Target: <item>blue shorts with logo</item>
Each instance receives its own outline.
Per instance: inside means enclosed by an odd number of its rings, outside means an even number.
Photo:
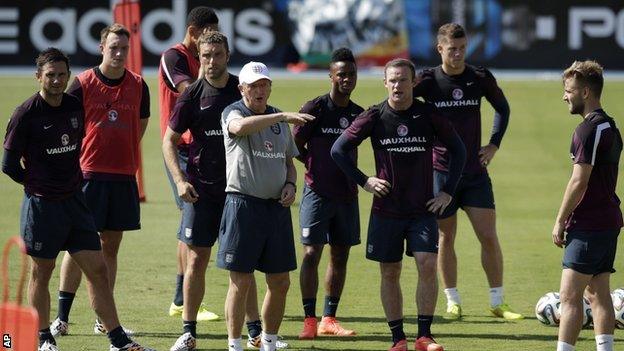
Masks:
[[[139,195],[136,180],[128,180],[116,181],[92,179],[84,180],[82,190],[85,196],[87,204],[94,216],[96,226],[97,230],[101,232],[105,230],[117,231],[136,230],[141,229],[140,220],[140,212]]]
[[[330,199],[319,195],[306,185],[304,189],[300,207],[300,214],[301,242],[305,245],[315,245],[324,244],[350,246],[356,245],[360,243],[360,231],[359,208],[357,198],[349,202]]]
[[[186,244],[201,247],[212,247],[218,238],[221,218],[223,213],[224,199],[211,199],[207,196],[200,195],[199,199],[195,203],[183,202],[183,210],[181,224],[178,233],[178,239]]]
[[[432,216],[403,219],[389,217],[373,213],[371,213],[368,233],[366,258],[375,261],[388,263],[401,261],[404,253],[409,256],[413,256],[413,252],[421,252],[438,253],[438,228],[436,218]],[[407,244],[405,248],[404,244],[405,240]]]
[[[219,235],[219,247],[217,257],[217,266],[231,271],[250,273],[256,270],[266,273],[282,273],[295,270],[297,266],[296,259],[291,216],[289,207],[283,207],[277,200],[271,199],[266,200],[247,195],[236,193],[228,193],[225,202]]]
[[[184,201],[180,198],[177,191],[177,187],[169,170],[165,164],[165,171],[171,187],[176,205],[178,209],[183,210],[184,205]],[[179,148],[179,146],[177,150],[178,156],[178,163],[181,170],[187,178],[186,168],[187,170],[188,156],[188,148]]]
[[[566,242],[562,264],[564,268],[569,268],[579,273],[591,275],[597,275],[603,273],[615,273],[614,264],[617,248],[617,241],[620,229],[595,231],[573,230],[566,234]]]
[[[26,245],[27,254],[34,257],[48,259],[55,259],[60,251],[66,250],[71,253],[83,250],[101,250],[101,245],[92,214],[88,208],[82,193],[78,191],[69,198],[58,200],[51,200],[26,193],[22,202],[20,224],[20,233]]]
[[[493,209],[495,208],[495,204],[491,180],[487,173],[479,174],[466,174],[462,175],[457,186],[455,194],[451,202],[442,214],[437,217],[441,219],[455,215],[459,208],[470,207]],[[434,194],[437,194],[445,185],[448,178],[448,173],[434,170]]]

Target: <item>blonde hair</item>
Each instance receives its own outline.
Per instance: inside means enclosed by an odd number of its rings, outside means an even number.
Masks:
[[[576,79],[579,84],[584,87],[588,87],[595,97],[600,98],[604,84],[603,71],[603,67],[597,62],[593,60],[587,60],[583,61],[574,61],[571,66],[564,71],[562,77],[563,83],[568,79],[572,78]]]
[[[106,27],[100,32],[101,38],[100,44],[103,45],[106,41],[107,38],[110,33],[116,34],[119,36],[125,35],[129,40],[130,36],[130,32],[122,25],[118,23],[113,23],[113,24]]]

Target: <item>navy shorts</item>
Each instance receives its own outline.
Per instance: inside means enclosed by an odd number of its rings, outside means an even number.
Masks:
[[[169,170],[165,164],[165,171],[171,187],[176,205],[178,209],[183,210],[184,206],[184,202],[179,196],[177,191],[177,187]],[[187,172],[186,172],[188,160],[188,148],[177,148],[178,158],[178,163],[180,168],[185,176],[187,178]]]
[[[219,248],[217,256],[217,266],[232,271],[250,273],[256,270],[266,273],[282,273],[295,270],[297,266],[296,259],[291,216],[289,207],[284,207],[273,199],[267,200],[237,193],[228,193],[226,197],[219,235]]]
[[[305,245],[315,245],[324,244],[350,246],[356,245],[360,243],[360,229],[359,210],[357,198],[350,202],[340,201],[323,197],[319,195],[306,185],[304,189],[300,207],[300,214],[301,242]]]
[[[223,211],[224,199],[217,200],[210,199],[205,196],[200,195],[199,199],[194,203],[184,202],[180,229],[178,232],[178,239],[186,244],[201,247],[212,247],[216,241],[219,234],[220,222]]]
[[[491,180],[487,173],[479,174],[466,174],[462,175],[458,183],[455,194],[451,202],[444,211],[438,218],[447,218],[455,215],[459,208],[470,207],[493,209],[495,208],[495,204]],[[434,194],[437,194],[444,186],[448,178],[448,173],[434,170]]]
[[[617,241],[620,230],[615,228],[614,230],[594,231],[587,231],[575,230],[571,231],[566,234],[566,243],[563,260],[562,264],[564,268],[569,268],[579,273],[591,275],[596,275],[608,272],[614,274],[615,270],[613,266],[617,247]]]
[[[432,216],[409,219],[399,219],[371,213],[368,233],[366,258],[374,261],[383,262],[401,262],[404,253],[412,257],[414,252],[421,252],[438,253],[438,228],[436,218]],[[403,247],[406,240],[407,246]]]
[[[66,250],[71,253],[83,250],[101,250],[101,245],[92,214],[88,208],[82,193],[78,191],[69,198],[60,200],[51,200],[25,193],[21,209],[20,228],[21,235],[26,245],[28,255],[35,257],[47,259],[55,259],[60,251]]]
[[[141,229],[140,220],[140,210],[138,189],[136,180],[122,181],[115,181],[90,179],[84,181],[82,190],[85,195],[87,204],[94,216],[97,230],[101,232],[105,230],[117,231],[136,230]]]

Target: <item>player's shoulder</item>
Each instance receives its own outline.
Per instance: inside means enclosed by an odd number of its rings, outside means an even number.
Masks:
[[[35,110],[41,108],[41,102],[42,98],[40,96],[38,92],[31,96],[26,100],[16,107],[12,115],[11,119],[15,122],[25,119],[37,112]]]
[[[300,110],[301,112],[310,114],[318,116],[324,108],[328,106],[329,102],[329,94],[323,94],[325,95],[318,96],[312,99],[305,102],[302,106]]]
[[[62,106],[63,104],[64,109],[71,110],[82,110],[83,106],[82,102],[78,98],[73,95],[67,93],[63,93]]]
[[[243,114],[243,112],[246,109],[242,99],[236,101],[225,107],[222,113],[222,117],[227,117],[231,112],[235,111],[239,111],[239,114]]]
[[[351,100],[350,101],[350,108],[352,113],[356,113],[359,114],[363,112],[364,110],[364,108],[358,104]]]
[[[179,59],[181,59],[185,58],[185,53],[183,50],[185,49],[182,45],[178,44],[175,45],[167,49],[162,53],[161,58],[161,64],[165,63],[174,62]]]
[[[421,80],[435,79],[436,71],[439,67],[426,67],[428,68],[424,68],[417,72],[417,77],[420,81]]]
[[[373,119],[379,119],[382,114],[387,111],[389,111],[389,106],[387,100],[385,100],[377,104],[369,106],[367,109],[360,114],[360,117],[363,117]]]
[[[494,77],[490,70],[487,68],[483,66],[477,65],[466,64],[466,70],[467,70],[478,79],[489,79],[494,78]]]

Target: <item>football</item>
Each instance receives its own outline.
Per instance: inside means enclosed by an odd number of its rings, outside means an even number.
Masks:
[[[584,297],[583,298],[583,328],[588,328],[593,327],[593,320],[591,307],[588,299]]]
[[[540,298],[537,303],[535,309],[535,314],[537,318],[542,324],[554,326],[558,326],[560,322],[561,312],[561,307],[560,296],[558,292],[549,292]],[[582,324],[584,328],[590,327],[593,321],[591,308],[589,302],[586,298],[583,298],[583,319]]]
[[[620,329],[624,329],[624,288],[618,288],[613,291],[611,295],[613,303],[614,310],[615,316],[615,324],[616,328]]]
[[[558,292],[549,292],[540,298],[537,303],[535,309],[535,314],[537,318],[542,324],[547,325],[555,326],[559,325],[560,319],[560,297]]]

